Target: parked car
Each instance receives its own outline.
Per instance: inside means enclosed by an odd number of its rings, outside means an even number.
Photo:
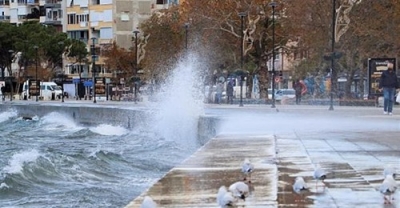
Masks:
[[[276,101],[280,101],[285,98],[295,98],[295,90],[293,89],[280,89],[276,91],[275,95],[275,99]]]
[[[268,99],[272,99],[272,90],[270,87],[268,90]],[[277,90],[278,89],[275,89],[275,93]]]

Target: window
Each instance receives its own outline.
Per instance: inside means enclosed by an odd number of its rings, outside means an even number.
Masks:
[[[75,17],[76,19],[76,14],[68,14],[68,24],[76,24]]]
[[[165,0],[157,0],[156,3],[157,4],[165,4]]]

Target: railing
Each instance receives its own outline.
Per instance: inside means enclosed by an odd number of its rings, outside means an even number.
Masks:
[[[0,20],[10,20],[10,16],[0,16]]]
[[[55,0],[46,0],[45,3],[46,4],[61,4],[62,2],[63,1]]]

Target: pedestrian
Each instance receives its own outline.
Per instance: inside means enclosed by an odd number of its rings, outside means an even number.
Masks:
[[[229,81],[227,87],[227,103],[229,104],[233,104],[233,82],[231,81]]]
[[[301,81],[297,79],[294,84],[295,96],[296,100],[296,104],[299,105],[301,103],[301,99],[304,89],[304,84],[300,82]]]
[[[384,112],[385,116],[387,114],[392,115],[394,100],[396,89],[400,87],[399,86],[397,76],[393,68],[393,63],[388,63],[387,68],[387,70],[382,73],[379,84],[379,88],[382,92],[383,90],[384,106]]]
[[[218,82],[216,88],[216,102],[217,104],[221,104],[222,95],[223,91],[223,86],[222,82]]]
[[[5,99],[5,87],[2,83],[0,90],[1,88],[1,94],[3,102]]]

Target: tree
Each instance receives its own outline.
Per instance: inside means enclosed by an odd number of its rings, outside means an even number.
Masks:
[[[104,50],[105,63],[109,68],[113,70],[116,76],[114,82],[118,83],[121,77],[129,81],[128,77],[130,77],[134,76],[135,62],[135,55],[133,50],[127,50],[122,47],[120,47],[114,42]]]
[[[5,81],[5,69],[9,70],[8,71],[8,74],[11,76],[8,81],[10,87],[10,91],[13,92],[13,86],[11,78],[13,75],[11,68],[11,64],[12,56],[15,54],[10,52],[15,50],[14,49],[14,38],[16,33],[16,27],[10,24],[0,22],[0,67],[2,75],[2,80]]]
[[[80,66],[85,60],[86,59],[87,61],[88,52],[85,43],[81,41],[73,39],[70,39],[68,43],[69,43],[69,48],[68,46],[65,52],[66,57],[69,58],[72,63],[79,63]],[[79,78],[81,78],[82,69],[80,67],[79,72]]]

